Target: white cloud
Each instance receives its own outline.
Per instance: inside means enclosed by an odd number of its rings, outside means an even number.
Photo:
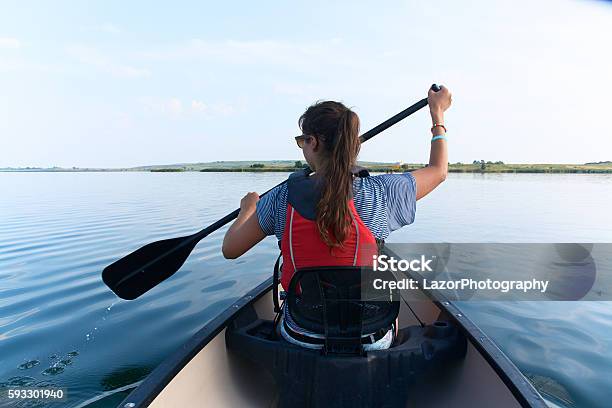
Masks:
[[[10,49],[16,49],[21,48],[22,44],[18,39],[9,37],[0,37],[0,50],[1,48]]]
[[[121,29],[115,25],[111,23],[104,23],[97,27],[98,30],[104,32],[112,34],[117,34],[121,32]]]
[[[207,104],[201,101],[197,100],[192,100],[191,105],[192,113],[207,117],[207,118],[218,117],[225,117],[230,116],[238,112],[243,110],[245,104],[238,104],[241,106],[235,106],[234,104],[230,104],[223,102],[216,102],[211,104]]]
[[[118,77],[135,78],[147,77],[152,74],[149,70],[119,63],[94,48],[82,46],[73,46],[68,48],[68,53],[82,63],[96,68]]]
[[[176,119],[182,118],[182,119],[198,117],[208,119],[219,117],[226,117],[231,116],[239,112],[244,110],[244,103],[233,104],[222,102],[206,103],[197,99],[193,99],[189,102],[184,103],[180,98],[174,97],[165,99],[163,98],[142,98],[141,102],[144,106],[146,111]]]
[[[273,91],[278,94],[301,97],[307,97],[311,98],[324,93],[324,88],[319,85],[308,84],[293,82],[278,82],[273,85]]]
[[[122,32],[121,28],[114,24],[109,22],[106,22],[101,24],[93,25],[82,26],[81,29],[86,31],[90,31],[99,32],[110,34],[118,34]]]
[[[226,103],[220,102],[221,103],[216,103],[211,106],[211,110],[214,115],[223,116],[229,116],[235,113],[236,109],[231,105]]]
[[[144,105],[146,111],[159,115],[169,117],[173,119],[177,119],[185,117],[190,112],[185,107],[180,99],[176,97],[166,99],[162,98],[141,98],[140,102]]]
[[[170,114],[174,116],[178,116],[182,114],[183,110],[183,106],[181,101],[177,98],[172,98],[166,102],[166,109]]]
[[[332,39],[313,42],[292,42],[281,40],[232,40],[212,41],[200,39],[193,39],[186,43],[173,45],[141,53],[144,58],[156,60],[198,60],[213,61],[238,65],[268,65],[293,68],[302,71],[325,69],[324,64],[318,64],[314,61],[333,61],[336,66],[341,65],[346,67],[361,61],[357,52],[353,52],[341,39],[333,38]]]
[[[139,77],[147,77],[151,74],[149,70],[123,65],[116,65],[112,64],[105,66],[107,70],[114,75],[124,77],[136,78]]]
[[[191,108],[193,112],[200,113],[202,113],[206,112],[208,107],[207,106],[204,102],[197,100],[192,100],[191,104]]]
[[[159,98],[143,98],[141,101],[144,106],[146,111],[171,117],[175,119],[180,117],[184,112],[183,104],[181,100],[175,97],[172,97],[167,99]]]

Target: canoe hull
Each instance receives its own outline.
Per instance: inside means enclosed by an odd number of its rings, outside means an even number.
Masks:
[[[149,406],[157,408],[216,406],[231,407],[272,407],[277,405],[279,393],[271,374],[245,359],[228,352],[225,332],[229,324],[244,307],[252,306],[260,319],[272,320],[274,316],[272,304],[272,283],[270,278],[254,289],[205,326],[177,351],[158,366],[118,407],[124,408]],[[439,298],[430,299],[431,293],[423,293],[422,299],[402,303],[399,319],[399,327],[413,326],[418,324],[415,314],[423,321],[430,324],[438,319],[454,321],[468,340],[466,357],[431,378],[423,378],[410,386],[408,406],[415,407],[484,406],[509,407],[547,407],[544,401],[517,369],[477,327],[458,311],[451,302]]]

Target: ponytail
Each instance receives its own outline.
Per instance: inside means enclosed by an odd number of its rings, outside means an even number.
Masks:
[[[359,133],[359,118],[355,113],[339,102],[327,101],[312,106],[300,117],[300,126],[305,134],[311,134],[318,138],[323,146],[323,162],[321,168],[316,169],[322,180],[321,194],[317,207],[316,221],[321,238],[328,246],[333,247],[341,246],[352,227],[353,221],[350,213],[349,202],[352,198],[353,178],[351,171],[355,163],[360,148]]]

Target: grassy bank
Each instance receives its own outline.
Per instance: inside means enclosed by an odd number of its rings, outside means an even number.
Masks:
[[[457,163],[449,165],[449,172],[452,173],[612,173],[612,165],[584,164],[586,165],[568,164],[484,164],[468,164]],[[279,166],[272,167],[225,167],[205,168],[198,171],[203,172],[293,172],[297,170],[297,167]],[[424,164],[413,164],[391,165],[371,165],[366,167],[372,172],[399,172],[416,170],[425,166]]]
[[[612,173],[612,164],[522,164],[485,164],[484,169],[481,164],[461,164],[457,163],[449,165],[449,172],[462,173],[476,173],[480,172],[491,173]]]

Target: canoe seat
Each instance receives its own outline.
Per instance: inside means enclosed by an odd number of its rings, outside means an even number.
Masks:
[[[295,272],[287,291],[285,315],[285,328],[289,331],[288,320],[300,328],[319,335],[322,339],[316,340],[323,354],[345,354],[349,355],[364,354],[364,338],[371,342],[368,335],[374,333],[377,340],[393,329],[400,310],[400,294],[398,290],[373,290],[373,283],[376,278],[393,280],[393,275],[389,272],[375,272],[372,268],[347,266],[341,267],[329,267],[303,268]]]
[[[331,268],[311,268],[297,271],[290,285],[287,298],[289,314],[302,327],[325,334],[326,341],[320,350],[308,349],[290,343],[280,337],[273,321],[260,319],[252,305],[244,308],[229,324],[225,332],[226,346],[230,352],[248,360],[270,372],[277,384],[280,407],[404,407],[408,398],[408,386],[419,377],[444,367],[447,363],[464,357],[467,347],[466,339],[450,322],[440,321],[424,327],[413,326],[400,329],[394,345],[387,350],[363,351],[361,335],[394,322],[399,309],[399,294],[395,292],[369,292],[366,288],[373,278],[369,271],[335,267]]]

